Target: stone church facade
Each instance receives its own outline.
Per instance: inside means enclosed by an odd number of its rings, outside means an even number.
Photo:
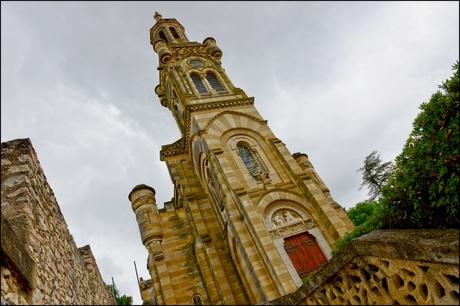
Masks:
[[[254,106],[254,98],[247,96],[243,89],[234,86],[221,64],[222,53],[214,38],[208,37],[201,43],[189,41],[181,24],[175,19],[166,19],[155,13],[156,24],[150,29],[150,41],[159,58],[160,84],[154,89],[162,105],[171,111],[181,132],[181,138],[171,144],[162,146],[160,157],[167,165],[174,187],[174,197],[160,209],[156,205],[154,188],[142,184],[134,187],[129,196],[139,227],[142,241],[149,253],[147,267],[152,279],[139,281],[143,304],[250,304],[265,303],[294,292],[302,285],[302,278],[323,265],[331,258],[331,245],[354,227],[343,209],[332,197],[328,188],[316,172],[306,154],[299,153],[291,154],[284,143],[276,137]]]

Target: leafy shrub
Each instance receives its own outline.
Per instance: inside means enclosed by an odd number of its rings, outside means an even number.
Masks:
[[[347,232],[342,239],[335,242],[332,253],[334,257],[340,250],[341,250],[353,239],[377,229],[380,229],[382,226],[382,217],[385,211],[385,207],[379,202],[362,202],[357,204],[355,208],[360,204],[365,204],[360,206],[368,208],[371,207],[371,213],[362,224],[355,224],[356,226],[351,232]]]
[[[352,208],[347,211],[347,214],[355,226],[358,226],[364,223],[370,216],[374,214],[376,207],[377,202],[373,201],[364,201],[357,204]]]
[[[423,103],[420,107],[421,111],[414,121],[412,131],[401,153],[396,159],[396,171],[382,190],[382,203],[387,207],[384,219],[384,228],[441,228],[458,227],[459,221],[459,200],[458,196],[460,184],[459,174],[460,170],[459,155],[460,135],[459,126],[460,120],[459,111],[460,107],[459,96],[459,61],[453,65],[454,75],[440,86],[442,90],[433,94],[429,102]]]

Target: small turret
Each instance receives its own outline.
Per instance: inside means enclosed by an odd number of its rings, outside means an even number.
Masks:
[[[171,52],[169,48],[168,47],[166,42],[162,40],[157,40],[153,45],[154,50],[158,55],[161,63],[166,64],[171,58]]]
[[[163,235],[161,228],[159,212],[157,206],[156,207],[155,191],[152,187],[142,184],[135,186],[129,194],[128,197],[131,202],[132,208],[136,216],[143,244],[149,249],[151,243],[157,244],[162,241]]]
[[[308,155],[304,153],[294,153],[292,156],[301,167],[303,170],[307,169],[314,168],[309,160]]]
[[[204,38],[203,44],[206,45],[207,48],[206,49],[209,54],[218,60],[220,60],[222,56],[222,52],[220,48],[217,46],[215,38],[209,37],[205,39]]]
[[[308,155],[304,153],[294,153],[292,156],[303,170],[318,184],[321,190],[328,197],[330,197],[330,192],[329,188],[325,185],[324,181],[320,178],[314,169],[313,165],[312,164],[309,160]]]

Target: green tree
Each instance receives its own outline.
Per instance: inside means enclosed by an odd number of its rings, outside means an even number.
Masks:
[[[374,151],[365,158],[363,167],[359,168],[357,171],[362,173],[362,183],[360,189],[365,186],[367,186],[369,190],[368,195],[370,196],[369,200],[371,201],[374,200],[380,196],[382,188],[388,180],[393,172],[394,171],[394,167],[391,161],[386,162],[382,162],[382,161],[377,151]]]
[[[460,170],[459,155],[460,134],[459,129],[460,118],[459,113],[460,106],[459,97],[459,65],[458,61],[453,65],[454,75],[439,86],[441,90],[433,94],[429,102],[422,103],[420,107],[421,111],[413,122],[413,129],[401,153],[396,159],[396,169],[394,174],[382,190],[382,201],[386,208],[384,219],[384,226],[388,228],[440,228],[459,227],[459,174]]]
[[[354,208],[350,209],[347,213],[355,225],[355,227],[351,232],[347,232],[342,239],[336,241],[333,247],[333,255],[337,254],[341,250],[353,239],[368,233],[374,230],[379,229],[383,226],[382,219],[385,209],[380,201],[365,201],[357,204]]]
[[[121,296],[116,299],[117,301],[117,305],[132,305],[132,296],[129,296],[123,295]]]
[[[357,204],[353,207],[348,210],[347,213],[348,216],[356,227],[366,222],[367,219],[374,214],[376,209],[376,205],[377,205],[375,201],[364,201]]]
[[[133,296],[121,295],[120,297],[118,290],[114,284],[106,284],[107,288],[112,291],[115,297],[118,306],[119,305],[132,305],[133,302],[132,297]]]
[[[336,242],[333,248],[333,255],[345,247],[349,241],[373,230],[381,228],[457,228],[459,224],[458,192],[460,185],[460,171],[459,155],[460,133],[459,129],[460,119],[460,102],[459,61],[453,65],[454,72],[452,77],[439,86],[441,90],[433,94],[429,102],[423,103],[420,107],[421,111],[414,120],[413,129],[401,153],[396,159],[396,163],[386,183],[372,185],[381,192],[381,196],[378,201],[358,203],[355,208],[349,209],[348,214],[356,226],[352,232],[346,233],[344,237]],[[372,169],[373,164],[377,169],[379,164],[379,158],[374,152],[365,159],[370,161],[368,169]],[[369,184],[372,180],[365,178],[363,174],[363,185]],[[368,204],[361,203],[374,203],[374,209],[370,209]],[[366,171],[366,160],[362,170]]]

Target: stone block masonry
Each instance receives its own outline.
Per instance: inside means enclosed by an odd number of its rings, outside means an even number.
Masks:
[[[88,305],[105,304],[116,304],[114,296],[104,283],[89,245],[77,248],[73,238],[68,229],[66,222],[42,169],[30,139],[15,139],[1,144],[1,298],[2,304],[84,304]]]

